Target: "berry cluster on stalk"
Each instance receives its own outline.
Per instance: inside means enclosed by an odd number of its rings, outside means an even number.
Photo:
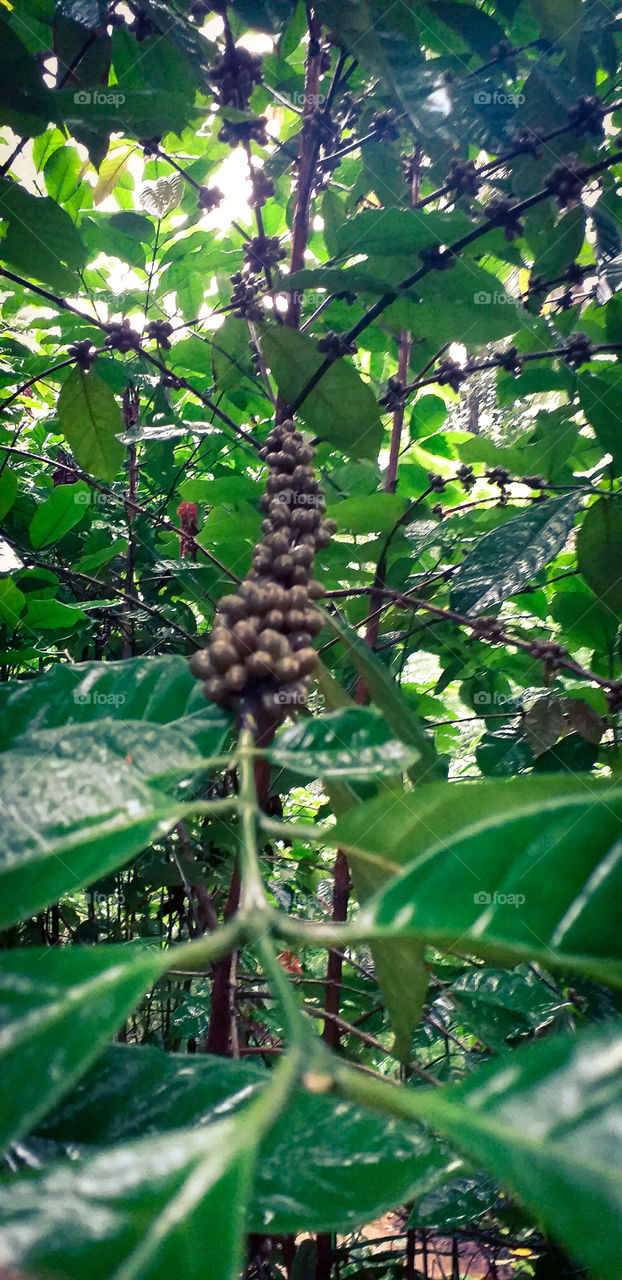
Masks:
[[[313,603],[322,595],[322,587],[310,577],[315,551],[327,545],[336,526],[323,517],[324,499],[311,467],[313,451],[290,419],[273,427],[259,456],[269,465],[265,492],[260,503],[265,515],[261,539],[253,550],[253,566],[235,593],[221,598],[207,645],[190,659],[191,672],[202,681],[207,698],[242,715],[246,710],[276,725],[306,700],[309,681],[318,659],[310,640],[322,627],[322,616]]]

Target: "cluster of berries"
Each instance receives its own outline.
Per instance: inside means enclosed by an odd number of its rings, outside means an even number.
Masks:
[[[337,526],[323,517],[324,500],[310,464],[314,453],[290,419],[272,429],[259,455],[268,465],[266,492],[260,502],[265,515],[262,525],[262,538],[253,551],[253,566],[235,593],[220,599],[207,647],[197,652],[190,661],[191,672],[204,683],[205,696],[224,707],[240,711],[242,706],[258,708],[277,725],[289,711],[305,701],[309,679],[317,661],[310,640],[322,627],[322,615],[313,604],[322,594],[322,587],[310,577],[316,549],[327,545]]]

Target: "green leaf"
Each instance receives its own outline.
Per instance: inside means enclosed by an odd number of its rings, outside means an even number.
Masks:
[[[614,500],[601,498],[587,510],[577,537],[577,554],[579,571],[601,604],[617,618],[622,617],[622,507]]]
[[[204,702],[200,712],[187,705],[189,676],[183,659],[165,658],[110,664],[107,671],[98,662],[81,667],[61,666],[38,681],[2,687],[4,706],[11,709],[12,749],[0,755],[0,773],[5,801],[4,840],[0,861],[0,928],[31,915],[69,890],[87,884],[122,865],[192,809],[189,788],[204,771],[204,757],[220,752],[230,718]]]
[[[430,942],[444,950],[457,945],[504,964],[535,957],[548,966],[571,967],[614,985],[622,985],[622,952],[614,905],[622,872],[619,835],[622,812],[622,791],[605,782],[552,776],[519,778],[506,782],[483,782],[474,788],[458,783],[442,791],[436,786],[414,793],[394,794],[380,815],[376,800],[355,808],[339,820],[334,837],[349,855],[375,863],[408,864],[362,912],[363,922],[401,936]]]
[[[37,63],[16,34],[4,19],[0,17],[0,120],[13,128],[16,133],[29,137],[41,133],[51,117],[53,94],[43,83]]]
[[[43,504],[37,507],[29,528],[29,535],[33,547],[38,548],[60,540],[66,533],[83,519],[90,500],[90,490],[86,483],[79,481],[73,484],[57,486]]]
[[[0,180],[0,218],[8,223],[6,235],[0,241],[0,260],[27,277],[38,279],[62,293],[75,292],[79,285],[74,272],[83,268],[87,261],[87,252],[77,230],[68,213],[48,197],[40,198],[30,195],[18,183]]]
[[[542,567],[548,563],[565,544],[580,502],[580,495],[572,494],[538,504],[487,533],[465,557],[452,580],[451,607],[462,614],[481,614],[493,608],[528,583]]]
[[[123,423],[120,409],[110,388],[92,371],[85,373],[76,365],[63,385],[58,400],[58,414],[60,429],[67,440],[77,463],[90,474],[109,482],[115,478],[125,455],[125,450],[115,436],[123,431]]]
[[[44,168],[43,173],[46,189],[53,200],[59,203],[63,203],[71,197],[78,185],[81,166],[80,158],[75,148],[68,146],[62,146],[54,151],[46,162]]]
[[[148,986],[167,967],[168,959],[156,950],[148,952],[132,946],[109,946],[99,949],[83,947],[65,950],[36,948],[0,953],[0,1019],[2,1026],[0,1057],[3,1085],[3,1109],[0,1121],[0,1149],[24,1134],[71,1088],[111,1037]]]
[[[423,212],[404,209],[383,209],[379,210],[363,210],[354,217],[343,222],[337,233],[337,242],[340,254],[350,256],[355,254],[404,255],[413,255],[411,272],[422,264],[417,262],[416,255],[421,249],[436,244],[449,244],[458,239],[472,229],[472,224],[464,213],[457,211],[451,213]],[[373,258],[368,265],[373,269]]]
[[[298,411],[307,424],[318,436],[354,457],[375,457],[380,447],[382,430],[378,408],[371,388],[363,382],[355,368],[341,358],[332,364],[316,386],[306,397]],[[324,359],[311,338],[286,326],[265,326],[259,326],[262,353],[285,400],[292,402]]]
[[[532,269],[533,274],[548,282],[559,277],[568,265],[575,260],[582,247],[585,233],[585,212],[582,206],[578,205],[563,214],[549,235],[544,236],[545,242],[535,258]]]
[[[199,683],[190,673],[187,661],[178,654],[129,659],[112,663],[93,662],[76,664],[58,663],[38,678],[26,681],[11,681],[0,684],[0,750],[4,750],[25,734],[36,734],[39,730],[77,724],[93,724],[103,718],[159,725],[176,724],[185,735],[193,738],[205,755],[213,754],[211,738],[221,741],[229,723],[228,715],[205,700]]]
[[[4,839],[0,860],[0,930],[37,912],[66,892],[86,884],[123,864],[158,836],[162,835],[189,810],[187,803],[145,780],[142,766],[148,761],[151,775],[163,775],[170,788],[173,779],[200,768],[199,758],[180,744],[178,731],[135,724],[132,731],[126,726],[103,721],[96,741],[88,726],[73,726],[65,730],[42,730],[0,757],[0,783],[5,800]],[[136,763],[128,761],[130,747],[136,754]]]
[[[17,627],[26,607],[26,598],[24,594],[13,582],[10,578],[2,578],[0,582],[0,617],[12,628]]]
[[[368,1108],[332,1097],[297,1089],[282,1114],[262,1140],[248,1213],[247,1230],[280,1234],[299,1231],[351,1230],[395,1205],[433,1188],[461,1167],[455,1156],[427,1137],[419,1126],[399,1121],[388,1122]],[[204,1055],[169,1054],[155,1048],[111,1046],[72,1094],[39,1130],[49,1140],[99,1146],[135,1140],[148,1132],[159,1134],[184,1126],[210,1133],[224,1109],[235,1118],[241,1114],[247,1100],[261,1096],[271,1075],[253,1065]]]
[[[352,497],[328,507],[326,515],[337,522],[340,533],[349,532],[355,534],[374,533],[388,533],[404,513],[407,503],[405,498],[396,494],[377,493],[360,497]]]
[[[0,520],[4,517],[12,507],[16,499],[18,488],[18,483],[16,474],[5,467],[0,476]]]
[[[397,740],[388,725],[380,715],[366,708],[353,707],[303,720],[279,733],[269,751],[269,757],[273,764],[310,777],[330,779],[347,778],[390,777],[409,768],[418,757],[418,751]]]
[[[27,607],[25,615],[22,620],[22,625],[31,631],[42,630],[59,630],[68,631],[78,624],[87,620],[87,616],[79,607],[71,605],[46,597],[34,597],[30,594],[27,598]]]
[[[601,1280],[617,1280],[622,1242],[622,1170],[618,1129],[622,1101],[620,1063],[622,1052],[622,1031],[619,1021],[575,1036],[555,1036],[538,1045],[530,1046],[479,1071],[462,1084],[444,1089],[418,1091],[415,1112],[448,1136],[476,1163],[487,1167],[506,1190],[518,1197],[535,1216],[545,1232],[557,1238]]]
[[[462,38],[467,46],[484,58],[490,57],[491,48],[506,36],[503,27],[486,13],[474,5],[465,3],[457,3],[451,0],[428,0],[428,5],[432,18],[439,19]]]
[[[356,633],[332,615],[326,615],[326,623],[342,643],[352,663],[365,682],[371,699],[399,740],[414,747],[420,756],[414,771],[417,776],[424,777],[438,767],[436,753],[432,744],[426,735],[419,719],[409,706],[387,669]]]
[[[585,371],[577,375],[580,403],[586,418],[593,428],[600,446],[612,457],[616,476],[622,472],[622,392],[619,382],[608,381],[605,377]]]
[[[215,1119],[212,1125],[173,1130],[96,1154],[75,1166],[62,1163],[46,1172],[38,1183],[39,1194],[57,1207],[45,1231],[31,1195],[34,1184],[24,1180],[0,1193],[0,1215],[5,1220],[4,1255],[63,1277],[81,1280],[86,1274],[94,1280],[159,1280],[168,1274],[183,1274],[186,1280],[202,1280],[206,1276],[237,1280],[242,1268],[243,1240],[252,1175],[260,1139],[287,1101],[289,1062],[278,1066],[265,1090],[246,1104],[239,1114]],[[15,1230],[18,1218],[24,1228]]]

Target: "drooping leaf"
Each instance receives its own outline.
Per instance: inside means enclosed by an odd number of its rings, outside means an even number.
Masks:
[[[577,554],[580,573],[599,601],[616,618],[622,617],[622,507],[614,500],[602,498],[589,508],[584,517],[577,539]]]
[[[85,373],[77,366],[64,383],[58,399],[58,415],[60,428],[70,446],[76,461],[85,471],[105,481],[113,481],[125,455],[123,447],[115,437],[124,430],[120,408],[110,388],[92,371]]]
[[[4,180],[0,181],[0,219],[9,223],[6,233],[0,241],[0,260],[20,274],[39,280],[64,294],[74,292],[79,283],[74,272],[84,267],[87,260],[87,251],[69,214],[52,199],[32,196],[17,183]]]
[[[372,701],[401,742],[411,745],[419,753],[419,760],[414,767],[418,777],[433,776],[437,763],[436,753],[418,718],[406,701],[398,686],[385,667],[353,630],[347,627],[332,614],[326,614],[326,623],[339,638],[345,648],[349,658],[358,672],[364,679]]]
[[[301,404],[299,412],[311,430],[320,437],[354,457],[375,457],[380,446],[381,424],[377,405],[371,388],[365,384],[355,368],[344,358],[334,362]],[[311,338],[285,326],[261,326],[260,348],[284,399],[292,403],[324,359]]]
[[[36,548],[58,541],[67,532],[83,519],[90,499],[89,487],[81,480],[73,484],[58,486],[41,505],[36,508],[29,530],[32,545]]]

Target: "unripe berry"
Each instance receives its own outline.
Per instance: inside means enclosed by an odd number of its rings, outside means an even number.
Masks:
[[[292,548],[291,555],[295,565],[310,568],[313,561],[313,550],[309,547],[305,545],[300,545]]]
[[[285,656],[277,660],[274,667],[275,674],[280,681],[289,682],[295,680],[299,673],[296,658],[289,656]]]
[[[240,664],[236,664],[230,667],[223,677],[225,687],[232,692],[240,692],[246,683],[246,670],[244,666]]]
[[[320,631],[323,625],[323,619],[321,614],[315,609],[308,609],[305,614],[305,621],[304,623],[305,629],[313,635]]]
[[[277,609],[271,609],[265,616],[263,624],[265,628],[277,631],[281,631],[284,624],[284,616],[283,612]]]
[[[209,649],[200,649],[192,655],[189,661],[189,668],[191,673],[195,678],[202,679],[206,679],[212,675],[212,665]]]
[[[247,657],[245,665],[247,672],[251,677],[259,679],[273,674],[273,659],[271,655],[267,650],[260,649]]]
[[[300,650],[296,652],[296,662],[298,666],[299,675],[305,676],[311,674],[315,669],[317,662],[317,656],[316,651],[309,647]]]
[[[237,662],[237,653],[235,647],[230,643],[211,643],[209,654],[214,667],[218,672],[223,672],[233,665]]]
[[[204,695],[210,700],[226,708],[229,704],[229,695],[227,690],[221,677],[212,677],[205,682],[203,689]]]
[[[282,579],[288,577],[294,566],[290,555],[279,555],[274,559],[272,567],[274,573],[277,578]]]
[[[278,632],[267,629],[261,633],[261,651],[266,651],[276,657],[287,651],[288,645],[284,637]]]
[[[259,618],[250,618],[236,623],[233,629],[233,634],[237,650],[242,654],[252,652],[256,646],[259,623]]]

